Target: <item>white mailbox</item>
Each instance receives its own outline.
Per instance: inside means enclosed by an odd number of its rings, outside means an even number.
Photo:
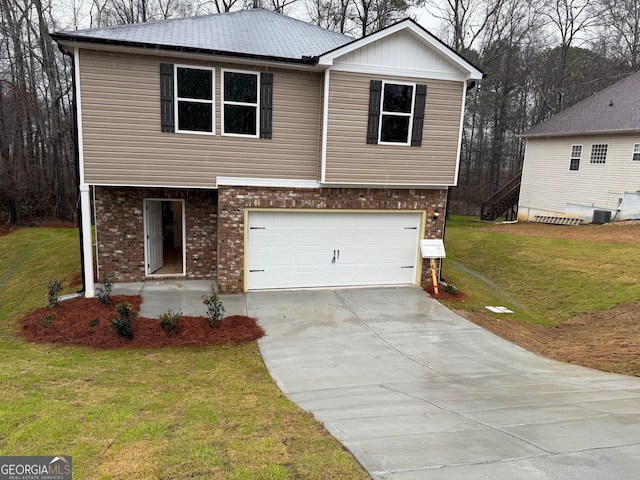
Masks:
[[[445,248],[444,247],[443,240],[439,239],[424,239],[420,241],[421,254],[423,258],[435,259],[440,258],[446,258]]]

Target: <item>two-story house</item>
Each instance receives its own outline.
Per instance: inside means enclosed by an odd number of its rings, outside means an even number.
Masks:
[[[640,72],[636,72],[555,115],[530,129],[521,135],[526,144],[518,209],[518,219],[526,221],[543,221],[561,223],[566,220],[601,223],[617,220],[631,220],[640,219],[640,110],[635,100],[640,93]]]
[[[162,278],[217,278],[221,293],[259,289],[372,285],[419,284],[429,271],[419,252],[420,238],[442,238],[447,187],[456,185],[466,91],[483,73],[410,19],[358,40],[269,11],[257,9],[215,15],[58,33],[53,37],[74,59],[84,263],[92,266],[91,214],[95,223],[97,275],[118,282]],[[94,270],[84,267],[86,296],[94,295]]]

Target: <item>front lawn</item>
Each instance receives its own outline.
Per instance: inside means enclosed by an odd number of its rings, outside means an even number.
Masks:
[[[78,270],[78,238],[76,229],[25,228],[0,238],[0,382],[3,392],[0,408],[0,455],[73,455],[74,479],[164,479],[193,478],[274,479],[303,478],[308,479],[369,478],[354,458],[308,414],[286,399],[268,374],[255,342],[242,345],[188,348],[94,350],[86,348],[26,343],[19,335],[19,320],[25,312],[45,304],[46,282],[51,276],[61,280],[69,293],[78,285],[68,285]]]

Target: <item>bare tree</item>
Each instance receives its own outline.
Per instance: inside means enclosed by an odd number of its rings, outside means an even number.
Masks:
[[[566,93],[565,82],[567,78],[567,73],[570,69],[570,62],[569,51],[580,43],[584,43],[584,39],[597,22],[597,13],[589,0],[546,0],[540,10],[541,15],[545,18],[552,33],[558,35],[560,41],[559,48],[559,55],[553,94],[555,98],[548,98],[550,109],[555,112],[559,112],[566,106],[565,99]]]
[[[69,85],[48,31],[54,24],[51,15],[51,5],[40,0],[22,0],[14,1],[0,0],[0,24],[5,35],[0,52],[0,64],[2,68],[0,83],[0,110],[2,114],[0,125],[0,167],[12,221],[18,222],[34,218],[52,217],[69,219],[73,217],[75,171],[72,130],[70,126]]]
[[[350,32],[351,28],[349,20],[353,17],[353,4],[352,0],[312,0],[307,6],[307,11],[312,23],[324,28],[345,34]]]
[[[603,20],[600,38],[606,41],[608,47],[612,50],[614,55],[618,56],[621,60],[625,61],[632,71],[640,69],[640,0],[600,0],[600,13],[599,18]]]

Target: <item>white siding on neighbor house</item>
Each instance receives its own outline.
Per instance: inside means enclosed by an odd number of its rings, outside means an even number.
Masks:
[[[452,61],[426,45],[421,39],[416,38],[414,34],[407,31],[401,31],[385,38],[337,58],[334,62],[334,70],[353,68],[360,70],[365,66],[389,69],[394,69],[395,75],[427,77],[454,80],[466,80],[466,74],[456,65]]]
[[[552,215],[562,215],[566,213],[566,204],[615,210],[624,192],[640,190],[640,161],[632,161],[633,145],[640,142],[640,135],[618,135],[614,136],[592,136],[534,139],[527,139],[526,149],[519,203],[519,219],[532,219],[533,211],[537,214]],[[608,144],[606,164],[590,164],[591,147],[595,144]],[[572,145],[582,145],[582,155],[578,171],[569,171]]]

